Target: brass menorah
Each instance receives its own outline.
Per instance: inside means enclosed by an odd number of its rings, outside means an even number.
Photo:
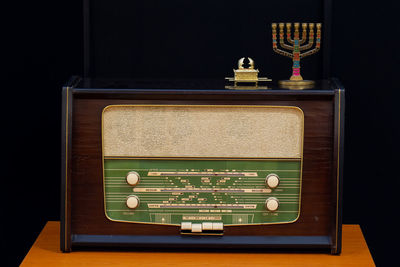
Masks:
[[[321,24],[317,22],[316,26],[317,32],[316,36],[315,47],[313,48],[315,38],[314,23],[301,23],[302,31],[302,36],[300,40],[300,23],[294,23],[294,33],[292,39],[292,23],[272,23],[273,50],[278,54],[292,58],[293,62],[292,71],[292,75],[289,80],[281,81],[279,83],[285,86],[305,86],[314,84],[314,81],[308,81],[303,79],[300,73],[300,59],[316,53],[320,50],[321,36]],[[277,24],[279,27],[279,43],[282,49],[278,49],[277,34]],[[287,43],[285,42],[284,31],[286,25],[286,39]],[[308,37],[308,42],[306,45],[307,37],[307,28],[309,28]],[[305,50],[309,50],[302,53]]]

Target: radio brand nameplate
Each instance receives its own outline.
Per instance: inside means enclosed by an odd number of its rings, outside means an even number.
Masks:
[[[288,223],[295,222],[300,215],[304,114],[298,107],[266,106],[223,106],[137,105],[114,105],[104,108],[102,120],[104,188],[104,205],[106,217],[112,221],[174,225],[179,225],[183,222],[221,222],[225,225],[247,225]],[[127,180],[129,173],[135,173],[135,184],[129,184]],[[275,184],[271,186],[266,181],[270,175],[276,176]],[[273,203],[267,204],[270,199]]]

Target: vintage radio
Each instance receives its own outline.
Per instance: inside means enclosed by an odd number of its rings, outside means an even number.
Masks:
[[[330,1],[258,1],[247,3],[240,1],[214,3],[171,1],[165,2],[84,0],[84,78],[73,77],[63,89],[61,228],[61,251],[67,251],[88,246],[172,248],[289,249],[325,250],[337,255],[341,248],[341,200],[343,149],[344,90],[337,80],[329,79]],[[301,72],[305,78],[325,77],[325,81],[303,81],[300,72],[300,58],[316,53],[321,48],[314,61],[305,62]],[[289,70],[290,62],[285,62],[280,55],[292,58],[292,77]],[[300,23],[282,23],[288,19],[300,19]],[[239,60],[238,67],[231,73],[234,61]],[[179,76],[196,78],[191,80],[178,80]],[[233,77],[224,79],[228,69]],[[290,78],[280,84],[276,80]]]
[[[126,81],[122,84],[75,78],[63,89],[63,144],[61,249],[65,251],[84,246],[99,246],[233,248],[275,248],[324,249],[338,255],[341,248],[341,199],[343,148],[344,90],[337,80],[324,80],[316,83],[313,90],[291,90],[274,87],[264,90],[226,90],[223,82],[142,82]]]

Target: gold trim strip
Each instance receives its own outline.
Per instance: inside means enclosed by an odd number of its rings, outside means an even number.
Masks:
[[[339,210],[339,196],[340,168],[340,149],[341,125],[341,90],[339,90],[338,95],[339,98],[338,103],[338,137],[337,144],[338,142],[337,161],[337,178],[336,176],[337,182],[337,194],[336,213],[336,230],[335,247],[335,251],[337,254],[338,248],[338,236]]]
[[[286,106],[264,105],[207,105],[209,104],[203,105],[196,104],[192,105],[188,105],[170,104],[112,104],[114,105],[109,105],[104,108],[102,113],[108,109],[108,108],[115,107],[206,107],[225,108],[229,107],[250,108],[284,108],[295,109],[299,110],[304,116],[302,109],[296,106]]]
[[[69,135],[68,135],[69,115],[69,93],[70,87],[66,87],[66,129],[65,152],[65,192],[64,219],[64,241],[65,249],[67,249],[68,239],[67,241],[68,236],[67,225],[68,225],[67,220],[68,222],[68,141]]]
[[[301,156],[300,158],[257,158],[256,157],[252,158],[234,158],[204,157],[145,157],[137,156],[139,157],[133,156],[134,157],[122,156],[105,156],[103,160],[106,159],[139,159],[160,160],[258,160],[267,161],[282,160],[293,161],[297,161],[301,160]]]

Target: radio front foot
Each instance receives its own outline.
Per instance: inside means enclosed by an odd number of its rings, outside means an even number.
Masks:
[[[212,235],[222,235],[223,233],[223,223],[221,222],[206,222],[200,223],[182,222],[181,225],[181,234],[189,234],[197,235],[195,234]]]

